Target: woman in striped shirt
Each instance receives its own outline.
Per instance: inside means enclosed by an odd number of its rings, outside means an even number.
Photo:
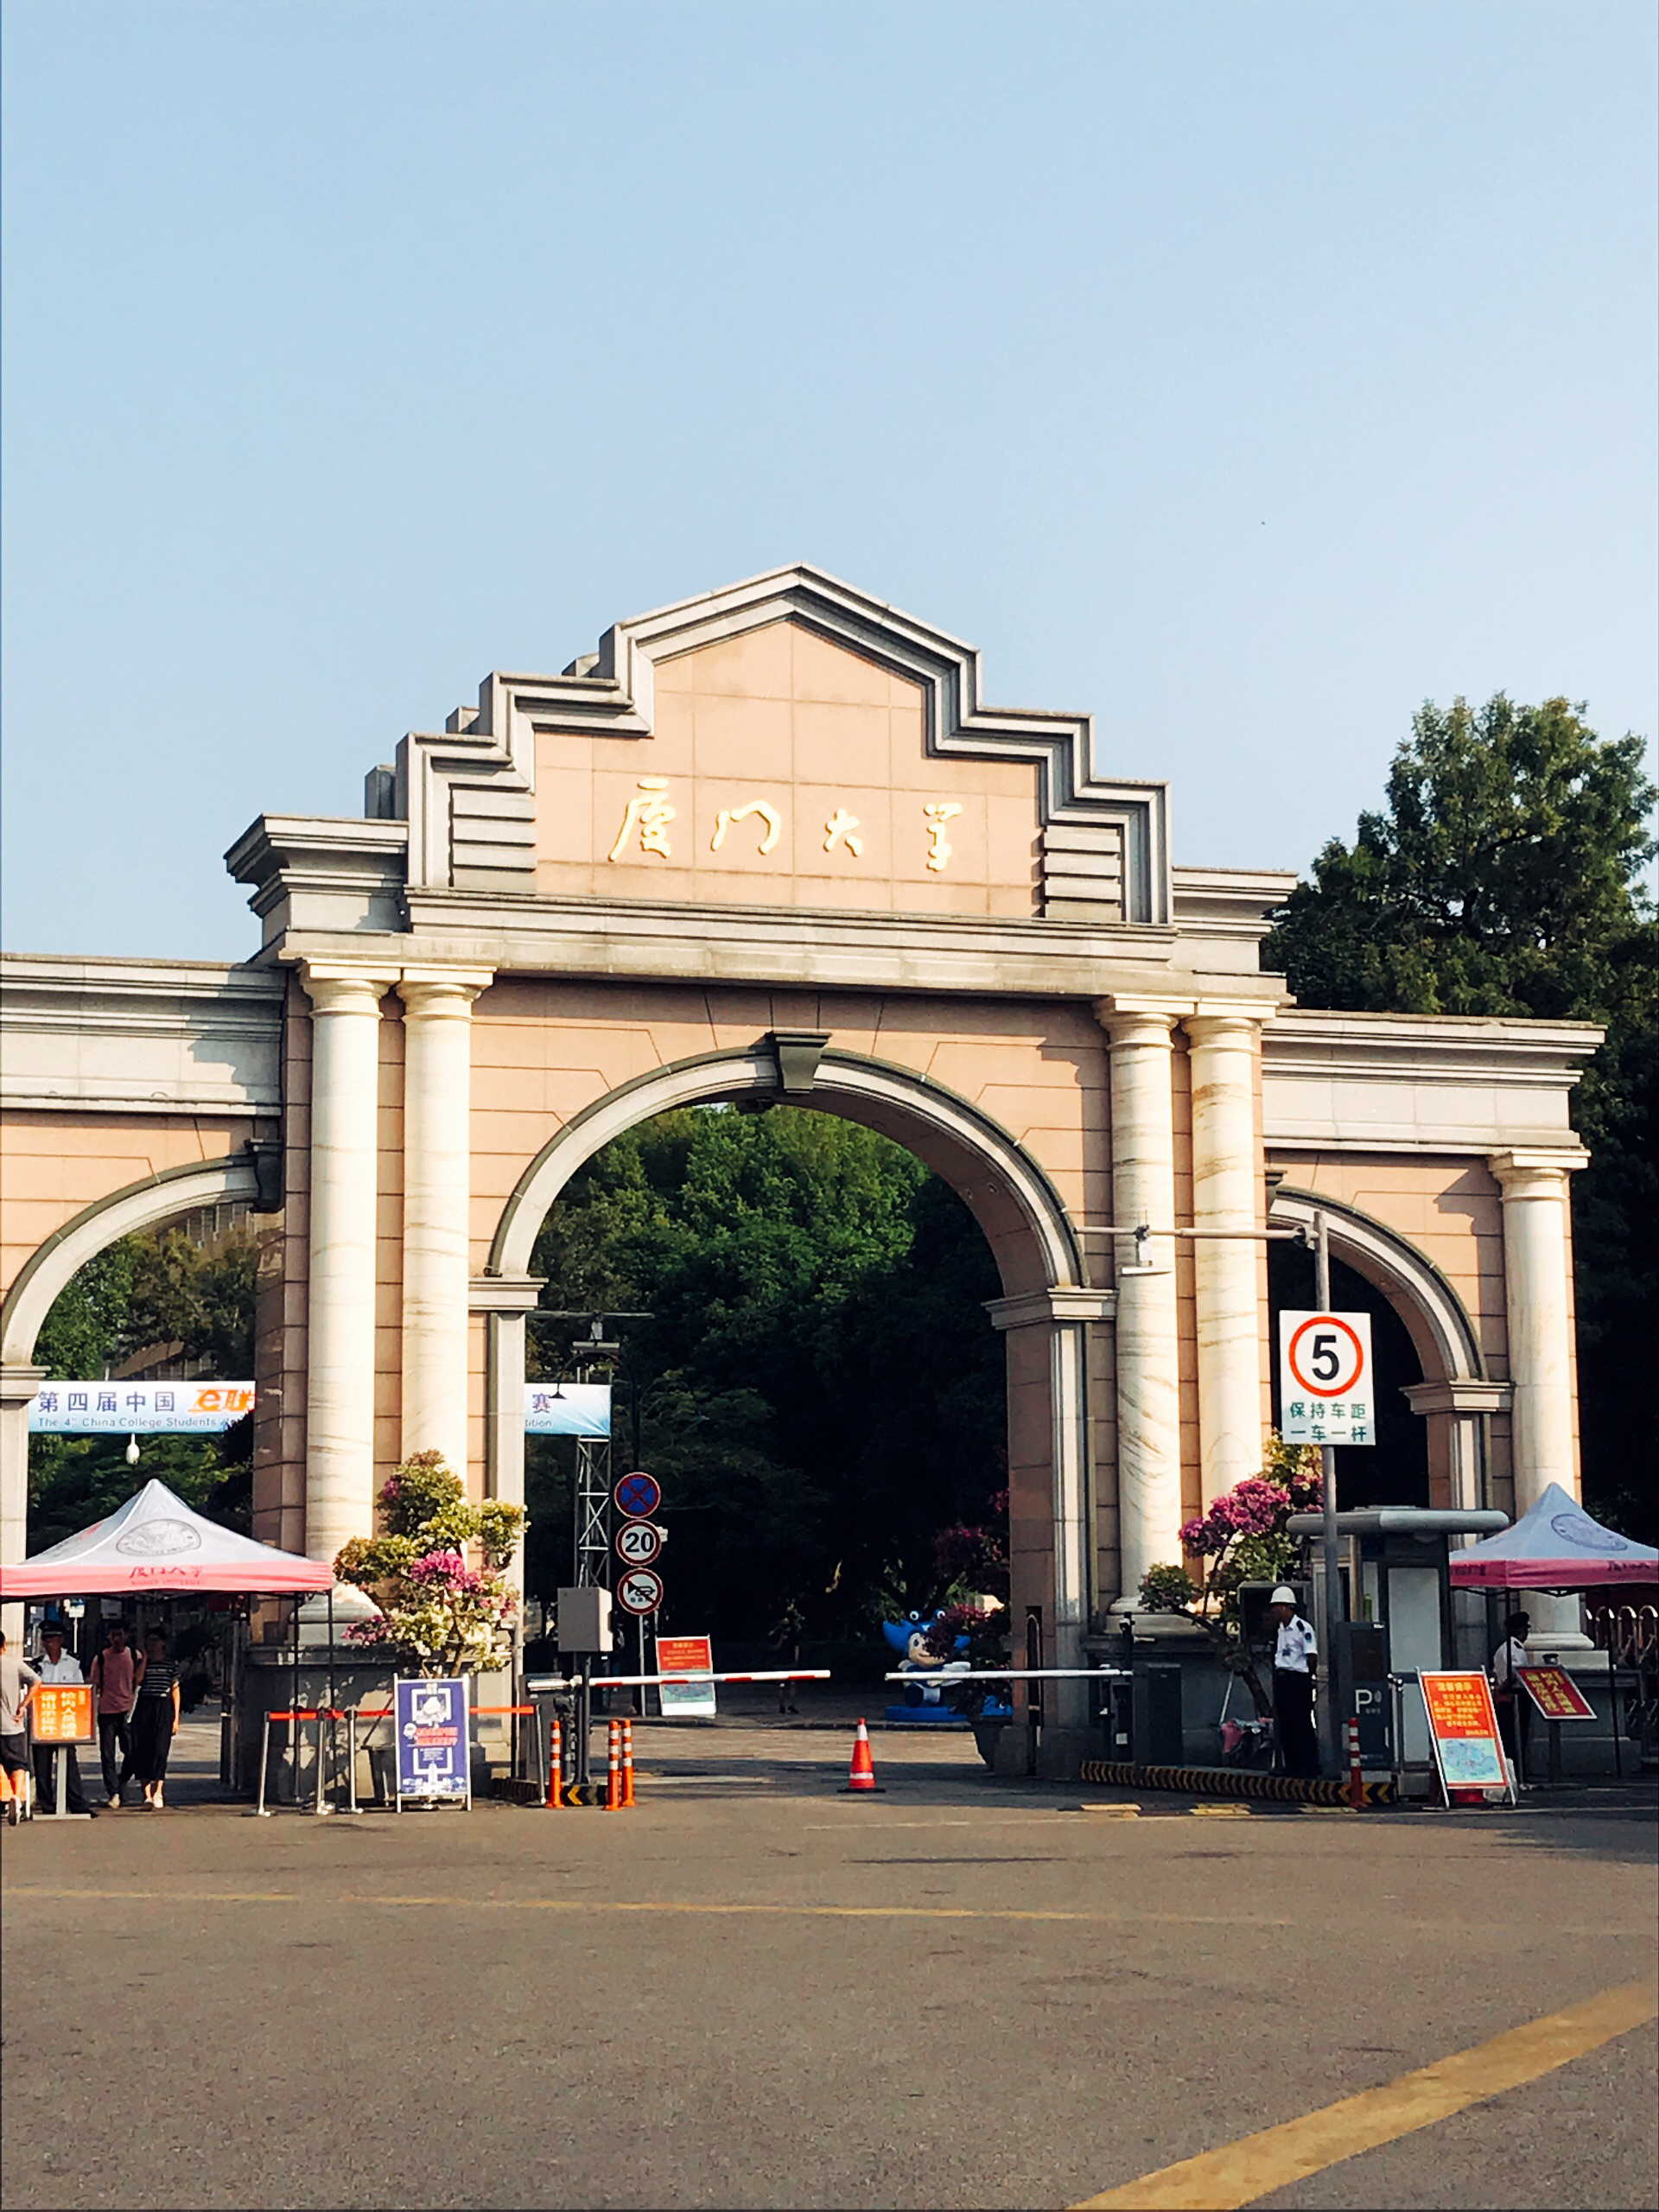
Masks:
[[[164,1780],[173,1738],[179,1726],[181,1699],[177,1667],[168,1656],[168,1640],[164,1631],[155,1627],[148,1632],[132,1714],[132,1772],[143,1784],[144,1802],[149,1809],[164,1809]]]

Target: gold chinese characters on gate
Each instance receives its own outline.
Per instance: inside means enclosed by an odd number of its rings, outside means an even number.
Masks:
[[[613,863],[638,855],[672,858],[671,828],[679,813],[669,798],[669,783],[666,778],[641,778],[627,803],[618,834],[607,858]],[[709,850],[721,851],[736,826],[753,820],[758,829],[752,847],[734,840],[734,850],[752,849],[762,856],[774,851],[785,828],[782,810],[768,799],[758,798],[718,810],[709,841]],[[925,802],[919,804],[921,836],[926,845],[923,865],[933,874],[944,872],[955,851],[948,834],[950,823],[964,810],[957,802]],[[855,861],[863,858],[865,844],[859,817],[838,805],[823,823],[822,845],[826,855],[842,850]]]

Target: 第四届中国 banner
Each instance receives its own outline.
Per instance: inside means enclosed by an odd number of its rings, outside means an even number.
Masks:
[[[253,1411],[256,1394],[252,1382],[46,1382],[29,1407],[28,1427],[31,1433],[220,1433]]]

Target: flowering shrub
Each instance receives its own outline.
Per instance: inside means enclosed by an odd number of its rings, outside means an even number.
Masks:
[[[1322,1496],[1322,1465],[1318,1447],[1287,1446],[1275,1433],[1271,1438],[1262,1473],[1245,1478],[1212,1503],[1207,1513],[1184,1524],[1178,1535],[1185,1554],[1206,1561],[1202,1591],[1182,1567],[1155,1566],[1142,1578],[1141,1610],[1185,1612],[1207,1628],[1221,1661],[1247,1681],[1261,1713],[1272,1710],[1242,1632],[1239,1588],[1245,1581],[1281,1581],[1296,1573],[1300,1548],[1284,1530],[1292,1512],[1317,1509]]]
[[[415,1455],[387,1479],[378,1498],[385,1534],[350,1541],[335,1557],[338,1579],[368,1591],[383,1608],[380,1616],[347,1627],[346,1638],[432,1675],[469,1672],[505,1664],[518,1601],[505,1574],[526,1522],[522,1510],[496,1500],[474,1507],[467,1503],[461,1484],[435,1452]],[[469,1565],[466,1549],[474,1544],[482,1556],[482,1568]]]
[[[1010,1585],[1007,1543],[1008,1492],[1005,1488],[988,1500],[990,1521],[982,1527],[959,1523],[941,1531],[935,1540],[935,1559],[938,1575],[947,1589],[963,1590],[1008,1600]]]

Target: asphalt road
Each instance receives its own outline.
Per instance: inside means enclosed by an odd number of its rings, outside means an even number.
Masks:
[[[628,1815],[521,1811],[258,1821],[205,1808],[5,1833],[3,2201],[5,2207],[1063,2207],[1451,2055],[1655,1968],[1654,1821],[1641,1808],[1448,1815],[1194,1815],[1167,1802],[1134,1818],[1084,1809],[1082,1792],[990,1782],[963,1741],[876,1739],[884,1795],[842,1796],[846,1745],[814,1732],[643,1730],[642,1805]],[[1659,2195],[1651,2024],[1514,2090],[1259,2199],[1282,2207],[1649,2207]]]

